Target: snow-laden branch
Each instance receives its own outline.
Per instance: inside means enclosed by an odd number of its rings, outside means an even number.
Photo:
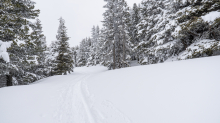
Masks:
[[[2,59],[7,62],[10,62],[9,53],[8,55],[7,48],[11,47],[11,43],[13,42],[4,42],[0,40],[0,59]]]

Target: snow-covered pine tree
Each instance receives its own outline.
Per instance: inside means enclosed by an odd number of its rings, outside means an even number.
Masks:
[[[131,45],[132,50],[133,49],[131,53],[131,59],[134,60],[139,60],[139,53],[137,49],[138,48],[135,48],[139,43],[140,42],[138,36],[138,30],[137,25],[139,24],[140,20],[140,8],[136,5],[138,4],[134,3],[133,7],[130,11],[130,22],[129,33]]]
[[[11,46],[8,50],[10,57],[11,61],[7,69],[11,72],[9,73],[13,76],[13,80],[18,82],[18,84],[23,84],[24,77],[26,73],[25,72],[23,68],[25,66],[23,63],[24,58],[25,60],[24,54],[25,50],[18,44],[17,43],[19,40],[19,43],[30,37],[27,34],[28,31],[30,26],[30,22],[29,19],[33,19],[38,16],[39,12],[39,10],[35,10],[34,7],[34,2],[30,0],[1,0],[0,5],[0,14],[1,12],[0,21],[0,39],[4,42],[14,41],[13,42]],[[7,66],[6,64],[2,63],[2,66]]]
[[[71,54],[71,50],[69,46],[68,39],[69,41],[69,37],[67,35],[67,29],[65,25],[65,20],[61,17],[59,20],[60,24],[58,30],[58,35],[56,36],[58,43],[58,57],[57,55],[56,60],[57,66],[56,64],[55,74],[60,75],[66,75],[68,73],[73,72],[74,66],[73,60]]]
[[[113,58],[113,63],[111,65],[110,70],[112,66],[112,70],[113,69],[119,68],[116,66],[119,66],[121,61],[120,58],[120,50],[123,50],[121,49],[120,48],[120,41],[119,37],[120,39],[119,35],[120,33],[119,26],[120,20],[119,9],[121,9],[119,5],[119,0],[114,0],[112,1],[113,3],[112,9],[113,13],[113,30],[114,32],[113,37],[114,39],[112,43],[113,47],[112,46]]]
[[[86,37],[85,48],[84,46],[85,51],[84,49],[85,53],[86,64],[88,67],[88,64],[90,56],[90,50],[92,46],[92,41],[90,37],[88,37],[87,39]]]
[[[34,52],[32,57],[35,57],[36,59],[36,68],[35,73],[42,76],[45,76],[48,71],[48,68],[47,70],[45,62],[46,56],[45,52],[47,47],[46,44],[46,38],[43,33],[42,28],[41,22],[38,18],[35,23],[32,26],[33,33],[32,31],[31,36],[34,40],[33,41],[34,47],[34,51],[33,49]]]
[[[162,8],[164,8],[164,6],[161,2],[163,1],[161,0],[145,0],[147,1],[142,1],[141,6],[141,20],[139,24],[138,23],[139,37],[141,43],[139,43],[135,50],[140,52],[140,61],[138,61],[142,64],[146,64],[153,63],[157,62],[155,56],[154,58],[154,54],[149,54],[149,48],[153,47],[157,42],[155,41],[154,40],[156,36],[154,34],[159,31],[158,30],[154,28],[157,26],[158,22],[161,18],[162,12]],[[152,61],[149,60],[150,57]]]
[[[103,15],[104,15],[104,19],[103,24],[105,30],[103,32],[105,38],[101,38],[104,39],[103,45],[105,45],[101,48],[104,48],[106,51],[105,58],[103,63],[108,66],[109,69],[113,69],[120,68],[127,66],[128,66],[128,64],[127,59],[130,54],[127,54],[128,50],[128,42],[126,42],[128,37],[127,33],[128,29],[127,30],[128,26],[127,25],[129,21],[129,10],[125,1],[123,0],[104,0],[108,3],[103,7],[107,9]]]
[[[105,29],[105,27],[101,29],[100,32],[99,36],[98,49],[98,55],[100,64],[104,66],[108,66],[110,62],[108,61],[112,60],[109,58],[111,58],[111,54],[112,53],[108,52],[109,51],[109,47],[107,47],[111,44],[107,41],[108,37],[107,32],[108,30]]]
[[[91,33],[91,44],[89,52],[89,56],[87,66],[91,66],[89,65],[93,66],[96,65],[96,50],[97,46],[95,45],[97,45],[96,30],[95,26],[93,26]]]
[[[202,57],[207,56],[219,55],[220,47],[219,41],[220,39],[220,33],[219,29],[220,21],[220,17],[212,13],[217,13],[220,8],[220,4],[219,0],[198,0],[196,1],[192,1],[187,9],[186,9],[184,14],[179,18],[178,19],[179,24],[180,22],[181,30],[178,36],[180,40],[182,45],[182,49],[180,49],[184,52],[177,58],[179,59],[185,59]],[[211,16],[215,17],[219,17],[214,20],[206,21],[209,17],[206,15],[209,15],[212,14]]]
[[[129,7],[127,6],[127,2],[124,0],[120,0],[119,3],[120,8],[121,8],[119,13],[120,17],[119,30],[120,28],[120,47],[121,45],[122,53],[118,56],[122,57],[120,59],[122,60],[121,65],[120,64],[119,68],[124,68],[129,66],[129,63],[131,59],[130,53],[132,44],[131,43],[129,39],[130,39],[129,31],[130,25],[130,18]]]
[[[95,27],[96,26],[93,26],[92,31],[91,40],[91,44],[90,48],[88,61],[87,66],[93,65],[91,66],[99,64],[99,55],[98,50],[99,46],[98,48],[99,38],[99,26]]]
[[[96,30],[95,41],[96,43],[95,48],[96,46],[95,51],[95,61],[96,65],[99,64],[100,64],[100,50],[99,52],[100,46],[100,30],[99,26],[96,26]]]
[[[109,69],[115,69],[115,67],[113,68],[113,64],[115,61],[115,56],[114,33],[114,17],[115,15],[113,10],[114,6],[114,0],[103,0],[108,3],[103,7],[107,9],[103,15],[104,18],[103,23],[103,28],[101,32],[100,39],[100,44],[103,46],[100,48],[101,58],[101,64],[108,67]]]
[[[87,42],[87,38],[85,39],[83,39],[80,43],[78,56],[77,65],[79,67],[86,66],[87,62],[88,58],[87,60],[88,56],[86,55],[88,55]]]
[[[78,58],[79,47],[77,46],[71,48],[72,52],[72,56],[75,64],[75,67],[78,67],[78,62],[77,64]]]
[[[48,72],[49,76],[53,76],[55,74],[56,64],[56,58],[58,55],[58,41],[52,41],[50,45],[47,49],[46,54],[46,65],[49,71]]]
[[[115,12],[117,10],[114,10],[116,4],[114,0],[103,0],[108,3],[103,7],[107,9],[106,10],[104,14],[103,13],[104,18],[103,25],[102,35],[101,36],[102,48],[101,50],[103,59],[102,60],[102,64],[110,69],[115,69],[116,67],[116,53],[115,55],[116,49],[115,51],[116,40],[118,41],[118,37],[115,40],[115,37],[116,33],[115,28],[119,28],[118,27],[114,22],[116,21]],[[117,37],[118,35],[118,33],[117,31]]]
[[[140,42],[137,47],[136,45],[136,50],[138,50],[140,54],[139,57],[140,58],[139,63],[142,64],[153,64],[163,62],[173,55],[178,55],[179,51],[180,52],[179,48],[181,47],[179,41],[175,39],[176,35],[179,31],[177,19],[182,13],[177,12],[181,8],[175,7],[173,7],[177,5],[173,3],[175,1],[171,0],[146,0],[141,3],[141,20],[139,24],[138,25],[138,29]]]
[[[44,66],[45,60],[45,54],[44,50],[45,52],[47,47],[46,44],[46,38],[43,33],[42,28],[41,22],[38,18],[36,21],[36,22],[33,27],[32,26],[33,31],[31,35],[35,40],[33,42],[35,46],[34,55],[38,56],[37,57],[38,65],[43,66]]]
[[[20,65],[18,64],[19,62],[17,61],[17,65],[18,65],[24,70],[23,81],[22,83],[24,84],[28,84],[40,79],[45,78],[48,74],[48,69],[46,66],[45,60],[46,56],[45,52],[46,50],[46,38],[42,33],[42,27],[39,19],[37,19],[35,23],[29,23],[32,32],[29,32],[29,29],[25,30],[25,35],[20,42],[23,41],[19,46],[20,46],[23,51],[21,56],[19,57],[21,60],[21,61]]]
[[[170,0],[147,0],[142,2],[141,7],[141,20],[139,24],[138,23],[139,38],[141,42],[139,44],[136,48],[140,51],[140,64],[153,64],[162,62],[167,60],[171,58],[175,60],[182,59],[194,58],[204,56],[217,55],[219,51],[219,44],[218,40],[219,34],[218,27],[219,23],[218,19],[212,22],[206,22],[202,19],[209,13],[213,12],[217,12],[219,5],[219,1],[213,0],[214,1],[201,0],[197,1],[183,0],[174,1]],[[204,46],[204,42],[209,45]]]
[[[33,19],[38,16],[39,12],[39,10],[35,10],[34,7],[34,2],[30,0],[1,0],[0,4],[1,8],[0,25],[1,28],[0,33],[0,39],[3,41],[14,41],[19,37],[25,36],[23,35],[25,34],[24,32],[26,28],[28,28],[29,21],[26,19]]]

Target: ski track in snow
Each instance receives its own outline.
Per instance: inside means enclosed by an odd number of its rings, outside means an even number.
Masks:
[[[54,118],[60,123],[113,123],[111,122],[118,123],[131,123],[131,120],[127,117],[109,101],[105,100],[100,102],[95,101],[94,96],[89,92],[89,88],[87,87],[86,80],[93,75],[88,73],[83,73],[83,75],[78,76],[78,77],[66,79],[65,81],[70,81],[73,83],[64,84],[59,91],[60,95],[59,96],[59,100],[57,104],[59,108],[54,112]]]

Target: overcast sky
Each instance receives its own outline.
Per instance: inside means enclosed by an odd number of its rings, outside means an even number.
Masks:
[[[43,26],[43,29],[44,33],[47,38],[47,42],[49,45],[52,41],[56,40],[57,30],[58,30],[59,22],[58,20],[61,16],[66,22],[66,24],[68,35],[70,38],[69,42],[70,46],[74,46],[79,45],[79,43],[82,39],[90,36],[93,25],[97,26],[98,24],[101,28],[102,24],[101,22],[103,19],[102,13],[103,14],[105,10],[103,7],[106,3],[102,0],[32,0],[36,2],[36,6],[35,4],[36,9],[40,9],[41,11],[39,18],[40,19]],[[143,0],[127,0],[129,6],[133,6],[134,3],[139,3]]]

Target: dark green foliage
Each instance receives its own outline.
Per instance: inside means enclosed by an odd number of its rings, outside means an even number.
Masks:
[[[1,0],[0,5],[0,40],[5,41],[12,41],[18,38],[18,37],[22,38],[25,37],[25,31],[29,28],[28,26],[30,22],[26,19],[33,19],[38,16],[39,12],[39,10],[35,10],[34,7],[34,2],[33,2],[29,0],[24,1],[22,0]]]
[[[201,19],[196,17],[186,23],[182,26],[182,30],[180,32],[180,37],[179,37],[183,46],[183,49],[181,50],[186,50],[186,48],[196,41],[198,40],[207,39],[219,41],[220,39],[220,34],[219,27],[220,23],[219,19],[216,19],[213,23],[205,22]],[[212,53],[211,51],[207,51],[208,54],[207,54],[209,57]]]
[[[73,59],[71,53],[71,52],[68,41],[69,40],[69,36],[68,38],[65,25],[65,20],[61,18],[60,19],[59,18],[60,22],[60,23],[58,31],[57,40],[58,40],[57,44],[58,56],[56,58],[56,68],[54,69],[55,73],[55,74],[60,75],[64,75],[62,74],[66,75],[68,73],[73,72],[73,67],[74,69],[73,63],[74,65]]]
[[[199,38],[202,36],[203,32],[208,31],[209,29],[209,24],[200,19],[194,19],[196,20],[192,20],[192,22],[187,24],[188,25],[184,26],[180,32],[180,37],[181,35],[180,39],[183,45],[183,50],[186,50],[187,47],[193,43]]]
[[[138,60],[139,58],[139,53],[138,49],[134,48],[140,43],[138,32],[138,28],[137,26],[140,22],[140,9],[136,4],[136,2],[133,6],[133,8],[131,12],[130,23],[128,31],[129,31],[130,40],[131,44],[131,49],[132,47],[133,51],[131,54],[131,59],[134,60]]]

